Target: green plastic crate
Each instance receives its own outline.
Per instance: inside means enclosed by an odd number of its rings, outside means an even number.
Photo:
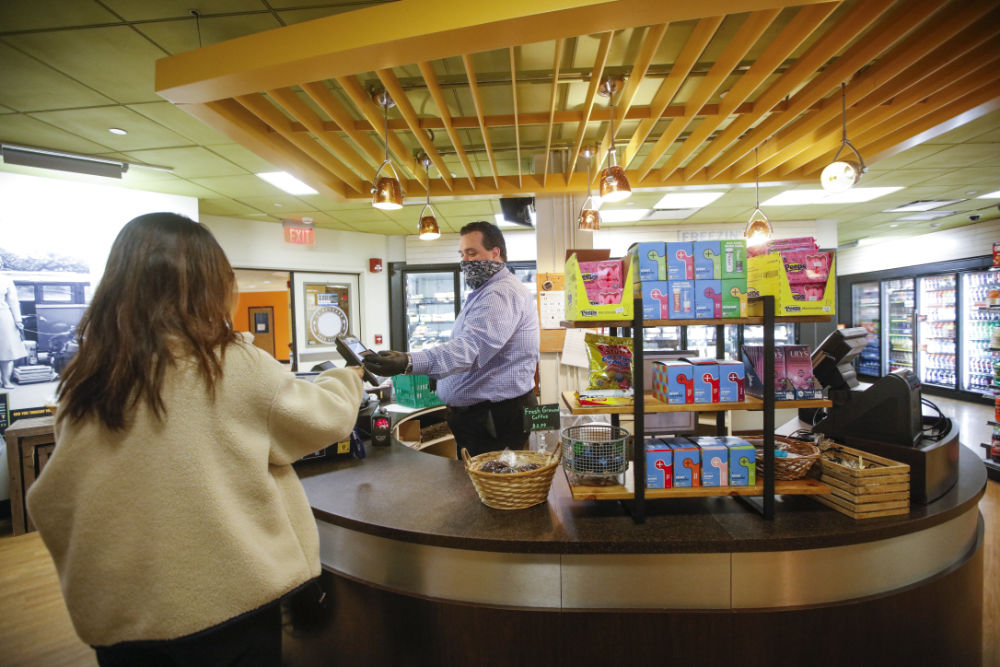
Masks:
[[[397,375],[392,378],[396,402],[400,405],[413,408],[426,408],[444,404],[430,388],[429,377],[425,375]]]

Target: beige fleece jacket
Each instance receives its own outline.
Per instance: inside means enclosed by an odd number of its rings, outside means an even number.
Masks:
[[[77,422],[59,421],[54,453],[27,496],[28,510],[56,564],[62,589],[76,631],[84,642],[98,647],[124,641],[173,639],[210,627],[271,602],[320,573],[317,529],[307,499],[291,462],[349,436],[355,422],[362,395],[361,379],[347,368],[324,372],[312,383],[298,379],[260,349],[241,341],[228,347],[213,401],[193,362],[181,362],[167,373],[161,394],[169,413],[161,423],[142,402],[124,432],[108,431],[91,418]]]

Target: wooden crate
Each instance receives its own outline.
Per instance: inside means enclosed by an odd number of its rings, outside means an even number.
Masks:
[[[54,450],[55,442],[53,431],[54,418],[50,416],[20,419],[7,428],[5,435],[10,487],[11,510],[13,534],[18,535],[33,531],[35,527],[26,509],[25,498],[27,491],[38,476]]]
[[[814,497],[818,502],[855,519],[871,518],[909,513],[910,469],[908,465],[867,452],[837,444],[824,451],[819,461],[821,481],[831,487],[831,495]],[[858,461],[860,456],[863,468],[851,464]]]

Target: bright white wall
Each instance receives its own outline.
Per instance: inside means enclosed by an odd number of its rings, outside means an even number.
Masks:
[[[856,247],[843,249],[838,252],[838,275],[847,275],[930,263],[990,255],[992,251],[992,243],[1000,240],[1000,218],[953,229],[939,231],[914,237],[898,238],[875,237],[862,240],[862,244]]]
[[[317,228],[315,232],[315,245],[311,246],[289,244],[284,241],[281,224],[206,215],[200,220],[214,233],[233,267],[255,269],[279,269],[284,270],[359,274],[359,303],[361,307],[361,339],[370,348],[387,350],[389,337],[389,289],[387,263],[390,257],[389,236]],[[383,258],[384,272],[375,274],[369,272],[369,258]],[[374,344],[374,334],[383,334],[383,344],[378,346]]]
[[[198,204],[195,198],[183,196],[155,193],[89,182],[71,181],[55,178],[0,172],[0,245],[23,252],[44,255],[50,252],[84,258],[90,263],[91,285],[96,285],[102,275],[112,243],[125,223],[139,215],[152,212],[174,212],[198,221]]]

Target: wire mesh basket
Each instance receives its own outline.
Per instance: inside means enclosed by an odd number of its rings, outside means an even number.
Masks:
[[[561,433],[562,455],[562,464],[574,483],[578,480],[596,480],[614,478],[626,471],[628,466],[628,445],[631,435],[626,429],[606,423],[591,423],[565,428]]]

